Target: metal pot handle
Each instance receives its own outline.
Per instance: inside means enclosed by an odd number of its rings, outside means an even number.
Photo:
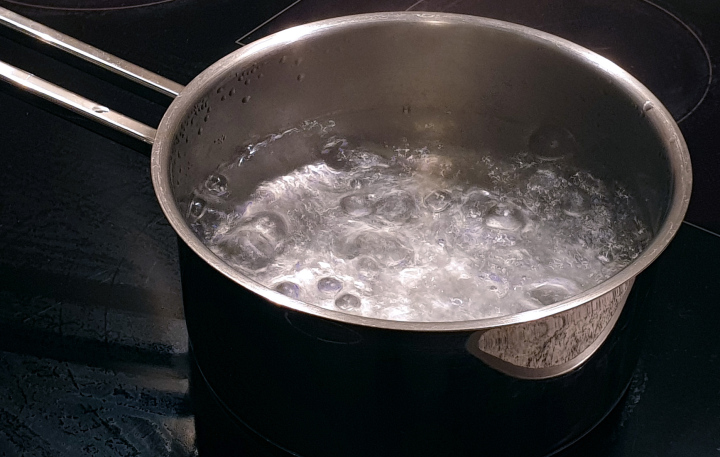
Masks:
[[[511,376],[523,379],[545,379],[562,375],[576,369],[591,357],[609,336],[623,310],[635,280],[632,278],[614,289],[593,300],[563,312],[540,319],[513,325],[478,331],[472,334],[466,344],[468,351],[493,368]]]
[[[61,50],[165,95],[174,98],[183,90],[184,86],[59,32],[4,8],[0,7],[0,24],[30,36]],[[22,70],[0,61],[0,79],[29,92],[117,130],[152,145],[156,135],[156,130],[144,124]]]

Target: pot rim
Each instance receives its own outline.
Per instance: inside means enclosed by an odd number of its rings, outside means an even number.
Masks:
[[[542,319],[583,305],[615,289],[638,275],[658,257],[676,234],[688,207],[692,184],[692,173],[688,149],[677,124],[664,106],[643,84],[611,61],[577,44],[545,32],[508,22],[474,16],[446,13],[391,12],[363,14],[329,19],[290,28],[261,39],[235,51],[213,64],[191,81],[172,103],[161,120],[151,154],[151,173],[156,195],[164,213],[174,230],[193,252],[230,280],[264,298],[271,303],[303,313],[343,323],[393,330],[435,332],[483,330]],[[673,178],[670,206],[662,225],[648,247],[632,262],[622,270],[602,283],[566,300],[537,309],[504,316],[464,321],[430,322],[397,321],[365,317],[327,309],[287,297],[252,280],[233,268],[218,257],[195,235],[178,208],[173,197],[169,169],[173,140],[180,124],[196,103],[199,95],[218,85],[228,72],[245,63],[249,65],[258,57],[274,52],[296,42],[341,29],[350,29],[372,24],[397,23],[423,23],[441,26],[467,25],[506,31],[546,46],[550,46],[606,76],[641,107],[648,101],[655,107],[644,114],[670,151],[669,160]]]

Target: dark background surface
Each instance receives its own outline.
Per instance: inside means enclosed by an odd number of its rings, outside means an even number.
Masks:
[[[274,450],[229,422],[193,373],[184,324],[175,237],[156,203],[149,175],[148,148],[122,141],[105,130],[0,84],[0,253],[0,456],[111,456],[276,455]],[[212,62],[243,45],[289,26],[333,16],[365,12],[414,9],[475,14],[524,24],[568,38],[616,61],[653,90],[679,122],[691,152],[695,181],[687,222],[658,262],[659,279],[650,299],[653,311],[648,323],[646,343],[629,391],[606,421],[562,456],[720,456],[720,344],[718,294],[720,212],[715,203],[720,163],[715,146],[720,138],[720,110],[715,66],[720,58],[720,3],[668,0],[654,4],[639,0],[449,1],[376,0],[353,3],[323,0],[253,2],[182,0],[163,2],[113,0],[28,0],[21,2],[0,1],[6,7],[184,84]],[[146,93],[97,78],[97,72],[3,30],[0,34],[0,58],[152,125],[157,123],[170,100],[133,95]]]

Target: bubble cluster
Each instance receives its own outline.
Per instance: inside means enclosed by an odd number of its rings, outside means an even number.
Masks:
[[[556,127],[540,127],[529,137],[527,148],[500,158],[450,146],[376,145],[333,136],[332,128],[306,125],[280,133],[250,147],[241,159],[220,167],[199,185],[187,204],[186,221],[219,257],[253,279],[286,296],[330,309],[381,319],[420,321],[460,321],[505,315],[545,306],[571,297],[609,278],[637,257],[653,236],[633,195],[619,183],[601,179],[594,173],[576,167],[573,162],[579,147],[570,131]],[[299,137],[302,145],[315,144],[314,161],[281,176],[262,182],[248,196],[235,196],[232,178],[253,155],[272,150],[290,150]]]

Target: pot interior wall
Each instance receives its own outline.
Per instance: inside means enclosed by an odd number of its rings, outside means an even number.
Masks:
[[[600,174],[621,181],[641,195],[653,229],[657,231],[671,203],[672,177],[668,146],[658,134],[656,125],[647,119],[653,112],[642,110],[646,100],[635,99],[623,89],[623,82],[612,78],[613,67],[601,72],[604,60],[578,59],[570,50],[527,32],[519,34],[493,22],[484,28],[470,22],[380,21],[373,23],[348,23],[346,27],[322,28],[286,41],[283,45],[256,43],[255,47],[230,57],[234,64],[205,78],[204,91],[175,134],[170,167],[173,193],[183,212],[192,190],[219,165],[237,157],[250,144],[311,119],[338,119],[335,129],[339,133],[364,140],[393,143],[405,138],[413,144],[436,141],[489,154],[511,155],[528,149],[529,137],[538,129],[553,126],[569,130],[579,145],[575,160]],[[247,194],[257,183],[317,160],[320,146],[301,142],[255,157],[242,166],[242,178],[233,180],[231,191],[238,195]]]

